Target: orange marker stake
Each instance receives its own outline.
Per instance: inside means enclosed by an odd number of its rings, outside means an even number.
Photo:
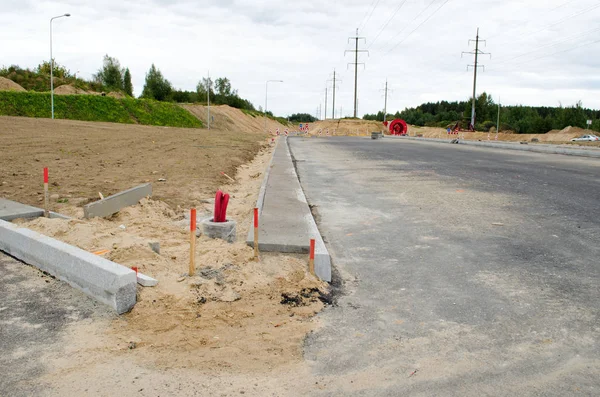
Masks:
[[[190,212],[190,255],[189,272],[189,276],[194,276],[195,272],[195,245],[196,237],[195,239],[196,227],[196,209],[192,208]]]
[[[259,255],[258,240],[258,208],[254,208],[254,256],[255,260],[258,260]]]
[[[309,265],[309,269],[310,273],[314,275],[315,273],[314,267],[315,249],[315,239],[311,239],[310,242]]]
[[[44,215],[47,219],[49,216],[49,190],[48,186],[49,178],[49,172],[47,167],[46,166],[43,170],[44,186]]]

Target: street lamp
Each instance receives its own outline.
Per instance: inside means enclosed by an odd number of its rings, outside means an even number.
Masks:
[[[267,106],[268,88],[268,83],[271,82],[276,82],[283,83],[283,81],[281,80],[267,80],[265,86],[266,84],[265,95],[265,125],[264,129],[266,134],[267,132]]]
[[[54,17],[50,19],[50,50],[51,60],[50,65],[51,81],[51,116],[53,120],[54,118],[54,110],[53,89],[53,68],[54,66],[52,50],[52,21],[55,19],[63,17],[70,17],[70,13],[67,13],[62,15]]]

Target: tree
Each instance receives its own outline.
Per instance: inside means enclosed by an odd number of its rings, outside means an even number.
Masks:
[[[318,120],[313,116],[307,113],[297,113],[289,116],[288,115],[288,120],[293,123],[302,122],[314,122]]]
[[[131,74],[128,68],[126,68],[123,77],[123,89],[127,95],[132,96],[133,96],[133,87],[131,78]]]
[[[165,78],[163,76],[159,69],[158,70],[153,63],[151,67],[146,75],[145,82],[141,97],[143,98],[154,99],[159,101],[163,101],[168,100],[173,89],[171,83]]]
[[[105,86],[113,89],[124,90],[124,71],[121,67],[120,62],[115,58],[105,55],[103,61],[103,67],[93,76],[95,80],[101,83]]]
[[[65,67],[61,65],[54,61],[53,64],[53,78],[71,78],[72,76],[69,70]],[[41,75],[50,75],[50,62],[44,61],[36,67],[35,72]],[[10,67],[14,70],[20,69],[15,64]]]
[[[225,78],[219,78],[215,80],[215,87],[217,95],[220,95],[225,97],[238,95],[237,94],[237,90],[232,90],[232,87],[230,82],[228,78],[224,77]]]
[[[213,88],[214,84],[211,78],[202,78],[198,83],[196,89],[196,91],[198,95],[198,99],[201,101],[207,101],[207,88],[211,89],[210,90],[210,93],[211,101],[214,101],[214,98],[215,94]]]

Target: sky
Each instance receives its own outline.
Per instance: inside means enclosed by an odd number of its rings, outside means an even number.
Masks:
[[[268,110],[279,116],[302,112],[325,117],[332,118],[332,77],[336,69],[335,117],[353,115],[354,89],[354,56],[354,37],[358,28],[360,51],[358,73],[358,116],[383,110],[385,81],[389,86],[387,110],[391,113],[426,102],[466,100],[472,95],[473,85],[473,55],[462,53],[474,51],[474,40],[479,27],[482,51],[491,55],[481,55],[477,84],[477,93],[485,92],[506,105],[572,106],[580,100],[585,107],[600,109],[600,2],[596,0],[187,0],[70,0],[56,1],[34,0],[0,0],[0,65],[16,65],[33,68],[50,57],[50,17],[70,13],[71,17],[53,21],[53,54],[57,62],[88,80],[100,69],[104,54],[114,57],[131,70],[135,94],[141,94],[146,73],[153,62],[176,89],[194,90],[201,77],[228,77],[240,96],[264,108],[267,79],[281,81],[268,83]]]

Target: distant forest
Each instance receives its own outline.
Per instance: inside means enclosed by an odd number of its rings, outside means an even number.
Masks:
[[[568,126],[574,126],[586,129],[586,120],[592,120],[591,130],[600,131],[600,111],[583,108],[580,102],[573,106],[563,107],[501,106],[500,113],[500,131],[510,130],[522,134],[530,134],[545,133],[554,129],[562,129]],[[387,119],[399,118],[404,119],[407,123],[419,126],[444,127],[453,126],[456,122],[460,121],[463,128],[467,128],[470,122],[472,102],[468,100],[451,102],[443,101],[435,103],[425,103],[414,108],[408,108],[394,114],[388,114]],[[480,131],[488,131],[496,127],[498,111],[498,106],[493,100],[491,96],[484,92],[476,100],[476,119],[475,130]],[[366,114],[362,119],[383,121],[385,115],[381,111],[376,114]]]

